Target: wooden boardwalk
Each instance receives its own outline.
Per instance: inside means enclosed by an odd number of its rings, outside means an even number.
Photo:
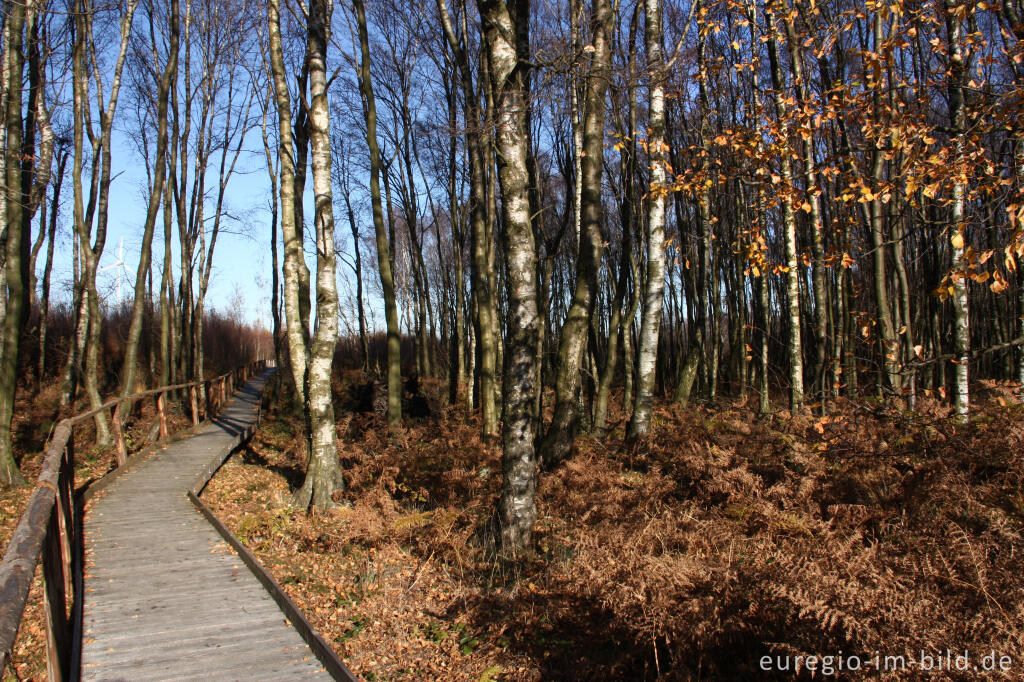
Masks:
[[[85,519],[85,589],[81,669],[83,680],[219,679],[252,680],[332,679],[330,675],[254,574],[189,500],[186,494],[224,459],[257,421],[259,397],[267,375],[251,380],[214,421],[199,428],[195,434],[169,444],[118,478],[93,498]]]

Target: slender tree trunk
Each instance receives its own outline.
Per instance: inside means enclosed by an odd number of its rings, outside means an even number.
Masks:
[[[825,284],[823,221],[820,197],[821,191],[817,177],[814,134],[809,132],[802,136],[806,200],[810,207],[812,242],[812,283],[814,295],[815,345],[815,363],[813,377],[814,386],[822,386],[826,367],[828,332],[827,315],[828,311]],[[809,105],[809,86],[804,76],[800,40],[791,17],[788,13],[785,26],[798,108],[806,109]],[[823,409],[826,396],[821,394]]]
[[[902,221],[895,221],[894,252],[897,276],[899,284],[901,310],[903,319],[900,336],[903,344],[902,362],[904,374],[902,378],[903,392],[907,401],[907,408],[912,411],[916,408],[916,370],[909,368],[915,357],[914,326],[910,304],[910,289],[909,278],[904,257],[904,239],[905,235],[902,225]]]
[[[173,263],[171,242],[173,227],[173,177],[171,182],[165,182],[163,201],[163,257],[160,296],[160,352],[161,358],[160,385],[169,385],[173,383],[175,350],[173,342],[175,334],[173,327],[174,320],[173,289]],[[171,145],[171,155],[168,167],[173,168],[177,162],[177,140],[172,140]]]
[[[952,231],[951,244],[954,327],[955,382],[953,394],[954,409],[959,418],[966,419],[969,412],[970,312],[969,308],[966,271],[967,267],[965,243],[967,239],[965,217],[967,174],[964,156],[966,121],[966,113],[964,97],[964,81],[970,68],[963,44],[963,26],[956,12],[961,8],[955,0],[945,0],[945,22],[948,39],[950,84],[948,90],[951,134],[954,147],[954,179],[952,195],[951,218]]]
[[[756,262],[750,265],[756,280],[757,311],[759,331],[758,335],[759,399],[759,414],[766,415],[771,409],[769,378],[769,339],[770,323],[768,265],[766,254],[767,248],[766,236],[767,232],[766,191],[763,185],[757,187],[756,220],[757,229],[753,236],[756,247]],[[755,50],[752,60],[752,94],[754,115],[757,116],[755,125],[759,128],[762,109],[759,74],[760,68],[759,51]],[[758,45],[757,25],[758,25],[756,2],[748,10],[748,25],[751,45]],[[763,152],[762,135],[758,134],[756,147],[759,157]]]
[[[301,322],[300,269],[304,267],[302,241],[302,226],[296,222],[295,171],[295,150],[292,139],[291,99],[287,84],[280,30],[279,0],[267,0],[268,17],[269,59],[274,87],[278,117],[278,129],[280,176],[279,192],[280,200],[280,220],[284,246],[284,261],[283,266],[285,323],[288,340],[289,366],[297,403],[305,409],[308,404],[307,376],[309,361],[309,329]]]
[[[457,145],[454,138],[458,125],[458,106],[456,90],[450,79],[449,72],[442,72],[446,96],[448,123],[454,137],[448,148],[448,181],[447,186],[449,205],[449,218],[451,226],[454,270],[454,313],[452,322],[454,326],[451,343],[449,379],[449,402],[454,405],[458,403],[463,393],[466,380],[465,367],[465,299],[463,253],[464,231],[463,218],[464,212],[460,204],[457,186]]]
[[[67,354],[62,371],[61,394],[59,404],[62,408],[72,404],[76,398],[81,372],[80,364],[83,355],[88,323],[88,310],[84,293],[83,259],[81,243],[76,234],[72,236],[73,283],[72,307],[75,323],[73,337],[69,341]]]
[[[142,330],[145,301],[145,275],[149,271],[152,252],[151,248],[157,217],[163,198],[167,164],[168,132],[168,103],[169,91],[176,78],[179,34],[179,9],[178,0],[171,0],[169,23],[170,35],[168,60],[157,84],[156,100],[158,133],[152,185],[149,198],[143,232],[143,236],[135,282],[131,319],[125,346],[125,354],[121,372],[121,397],[128,396],[135,391],[138,351]]]
[[[786,264],[785,268],[789,329],[789,367],[791,388],[790,393],[790,407],[793,412],[802,409],[804,399],[803,356],[801,337],[799,253],[797,243],[796,217],[792,199],[789,194],[793,185],[792,163],[788,152],[780,153],[780,172],[784,195],[782,202]],[[778,124],[784,132],[788,129],[785,90],[777,52],[777,44],[780,40],[775,24],[775,11],[766,7],[766,16],[769,34],[768,48]]]
[[[634,284],[631,299],[623,321],[622,333],[623,339],[624,375],[623,406],[624,412],[631,415],[631,409],[635,401],[636,360],[633,342],[633,324],[643,296],[646,285],[645,279],[641,279],[641,271],[634,252],[630,253],[630,267]]]
[[[311,505],[322,508],[335,506],[333,493],[344,488],[337,447],[335,417],[332,396],[332,365],[337,336],[338,301],[336,284],[330,120],[327,86],[326,57],[333,11],[333,0],[310,0],[308,13],[310,109],[309,115],[311,152],[315,201],[315,228],[317,253],[316,312],[316,330],[312,340],[309,380],[309,404],[312,435],[312,448],[307,465],[304,483],[296,496],[298,504],[303,507]]]
[[[651,192],[647,206],[647,275],[641,326],[634,412],[629,427],[629,438],[636,440],[645,439],[650,432],[653,395],[656,380],[658,347],[662,312],[665,271],[664,245],[666,186],[667,176],[663,149],[665,132],[664,65],[661,49],[662,36],[660,0],[645,0],[645,46],[650,83],[648,91],[649,122],[648,149],[651,178]]]
[[[496,101],[495,119],[502,201],[502,238],[507,263],[506,290],[508,297],[508,334],[505,351],[506,364],[503,371],[502,486],[497,512],[499,545],[504,552],[514,555],[530,550],[536,514],[537,459],[534,447],[535,423],[534,408],[538,386],[537,338],[540,330],[536,294],[536,255],[529,205],[528,153],[525,120],[526,60],[529,56],[527,30],[529,18],[529,0],[515,0],[507,5],[502,0],[477,0],[483,26],[483,39],[490,61],[490,75]]]
[[[481,114],[479,98],[473,84],[473,78],[465,45],[456,35],[445,0],[436,0],[443,30],[458,67],[466,112],[465,136],[470,180],[469,215],[472,258],[471,285],[474,313],[473,338],[474,350],[470,354],[470,389],[467,393],[467,406],[479,402],[482,420],[481,429],[484,436],[489,437],[497,431],[498,415],[496,399],[496,373],[497,341],[493,333],[495,326],[495,296],[489,276],[488,254],[491,240],[488,232],[487,212],[485,144],[481,130]],[[462,12],[462,36],[466,35],[466,12]],[[479,390],[474,391],[473,377],[479,375]]]
[[[768,414],[771,410],[769,387],[769,314],[768,277],[767,273],[762,273],[761,277],[757,277],[759,328],[759,367],[760,371],[758,392],[759,396],[759,413],[763,415]]]
[[[370,189],[378,259],[378,266],[384,298],[387,336],[388,390],[388,424],[394,426],[401,423],[402,378],[401,373],[401,338],[396,300],[392,261],[393,240],[389,241],[384,219],[380,187],[382,164],[377,138],[377,121],[376,106],[371,75],[371,63],[369,41],[363,0],[354,0],[360,45],[360,63],[358,72],[367,126],[367,139],[370,156]]]
[[[3,353],[0,359],[0,486],[22,485],[26,483],[15,461],[11,434],[18,369],[19,348],[22,326],[26,315],[24,291],[26,286],[23,247],[29,237],[24,228],[24,208],[22,202],[22,85],[23,65],[22,44],[27,11],[34,11],[30,2],[24,5],[16,2],[11,5],[7,18],[5,49],[7,108],[4,123],[6,132],[5,165],[5,219],[7,228],[5,259],[7,295],[3,323]]]
[[[683,362],[680,366],[678,374],[674,396],[674,402],[685,408],[689,403],[693,385],[702,361],[704,338],[703,326],[697,324],[693,340]]]
[[[275,362],[280,371],[284,369],[284,356],[282,347],[279,290],[280,284],[279,275],[278,228],[279,209],[278,178],[280,163],[272,152],[267,131],[267,117],[272,99],[274,94],[272,88],[268,88],[267,102],[261,117],[261,137],[263,144],[265,157],[267,162],[268,178],[271,190],[270,242],[272,259],[272,284],[271,301],[272,327]]]
[[[615,293],[609,322],[607,350],[604,366],[600,374],[594,412],[594,429],[602,433],[606,428],[608,405],[611,388],[618,366],[619,351],[623,336],[629,331],[624,329],[623,310],[630,274],[629,264],[632,250],[630,208],[624,211],[622,252],[620,257],[619,272],[615,288]],[[632,192],[628,192],[623,202],[626,206],[633,201]]]
[[[361,367],[364,372],[369,372],[369,349],[365,319],[360,234],[351,203],[349,194],[347,192],[344,197],[350,229],[353,240],[355,260],[355,271],[357,287],[356,295],[357,301],[357,308],[358,328],[360,340]]]
[[[592,22],[593,51],[585,97],[584,107],[582,175],[581,240],[577,262],[575,291],[561,331],[558,355],[554,413],[541,447],[542,456],[546,465],[556,464],[569,456],[575,436],[578,417],[577,410],[580,376],[597,289],[597,277],[603,249],[603,238],[601,232],[603,153],[605,118],[605,98],[610,76],[610,34],[613,17],[609,0],[594,0]]]
[[[129,0],[124,7],[120,19],[120,44],[117,58],[112,70],[109,99],[100,103],[103,107],[98,137],[91,129],[91,121],[87,111],[90,74],[86,65],[89,58],[87,44],[93,36],[91,3],[86,0],[76,0],[72,57],[73,74],[75,166],[73,173],[75,195],[74,218],[75,230],[81,243],[83,288],[82,304],[88,311],[85,336],[84,383],[91,409],[98,409],[102,404],[99,380],[99,360],[102,325],[96,277],[98,263],[104,248],[107,232],[112,163],[111,152],[112,129],[120,91],[122,73],[128,48],[132,24],[138,0]],[[87,209],[83,207],[83,190],[81,180],[83,161],[83,136],[88,131],[92,148],[89,202]],[[106,417],[102,411],[95,414],[96,442],[99,447],[108,447],[111,441]],[[95,216],[95,234],[93,238],[92,223]],[[102,96],[102,89],[97,85],[97,94]],[[99,80],[99,73],[90,76]]]
[[[38,346],[39,356],[37,368],[37,382],[41,383],[46,372],[46,355],[52,268],[56,236],[57,220],[59,216],[60,200],[68,154],[68,150],[62,145],[58,155],[58,169],[54,184],[53,194],[48,215],[46,257],[41,287],[39,335],[39,341]]]

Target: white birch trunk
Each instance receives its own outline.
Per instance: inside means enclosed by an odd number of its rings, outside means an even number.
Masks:
[[[649,87],[649,128],[648,149],[651,171],[650,193],[648,203],[647,279],[640,335],[635,403],[633,414],[629,429],[629,437],[634,439],[646,437],[650,430],[654,386],[656,378],[658,344],[663,304],[664,274],[664,237],[666,192],[663,188],[666,182],[666,172],[663,147],[665,122],[664,113],[663,61],[661,51],[661,13],[659,0],[645,0],[645,39],[648,71],[651,81]]]

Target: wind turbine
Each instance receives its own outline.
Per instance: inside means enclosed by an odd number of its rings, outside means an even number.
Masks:
[[[116,275],[117,285],[117,294],[119,307],[123,305],[123,296],[122,283],[127,281],[128,277],[128,273],[123,258],[123,235],[119,241],[116,262],[100,269],[100,273],[112,269],[117,269]]]

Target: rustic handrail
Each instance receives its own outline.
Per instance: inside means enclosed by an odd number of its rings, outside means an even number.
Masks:
[[[111,410],[117,469],[127,464],[127,450],[122,427],[121,406],[149,397],[155,397],[160,441],[167,437],[166,397],[169,392],[189,390],[189,409],[193,426],[219,412],[229,397],[254,374],[268,366],[268,360],[259,360],[212,379],[161,387],[110,400],[98,408],[60,420],[47,444],[39,477],[0,564],[0,676],[7,668],[23,615],[36,565],[42,560],[47,640],[47,663],[49,680],[78,679],[81,627],[82,585],[82,542],[80,508],[75,497],[74,464],[74,426],[100,413]],[[201,415],[199,402],[200,392],[206,397]]]

